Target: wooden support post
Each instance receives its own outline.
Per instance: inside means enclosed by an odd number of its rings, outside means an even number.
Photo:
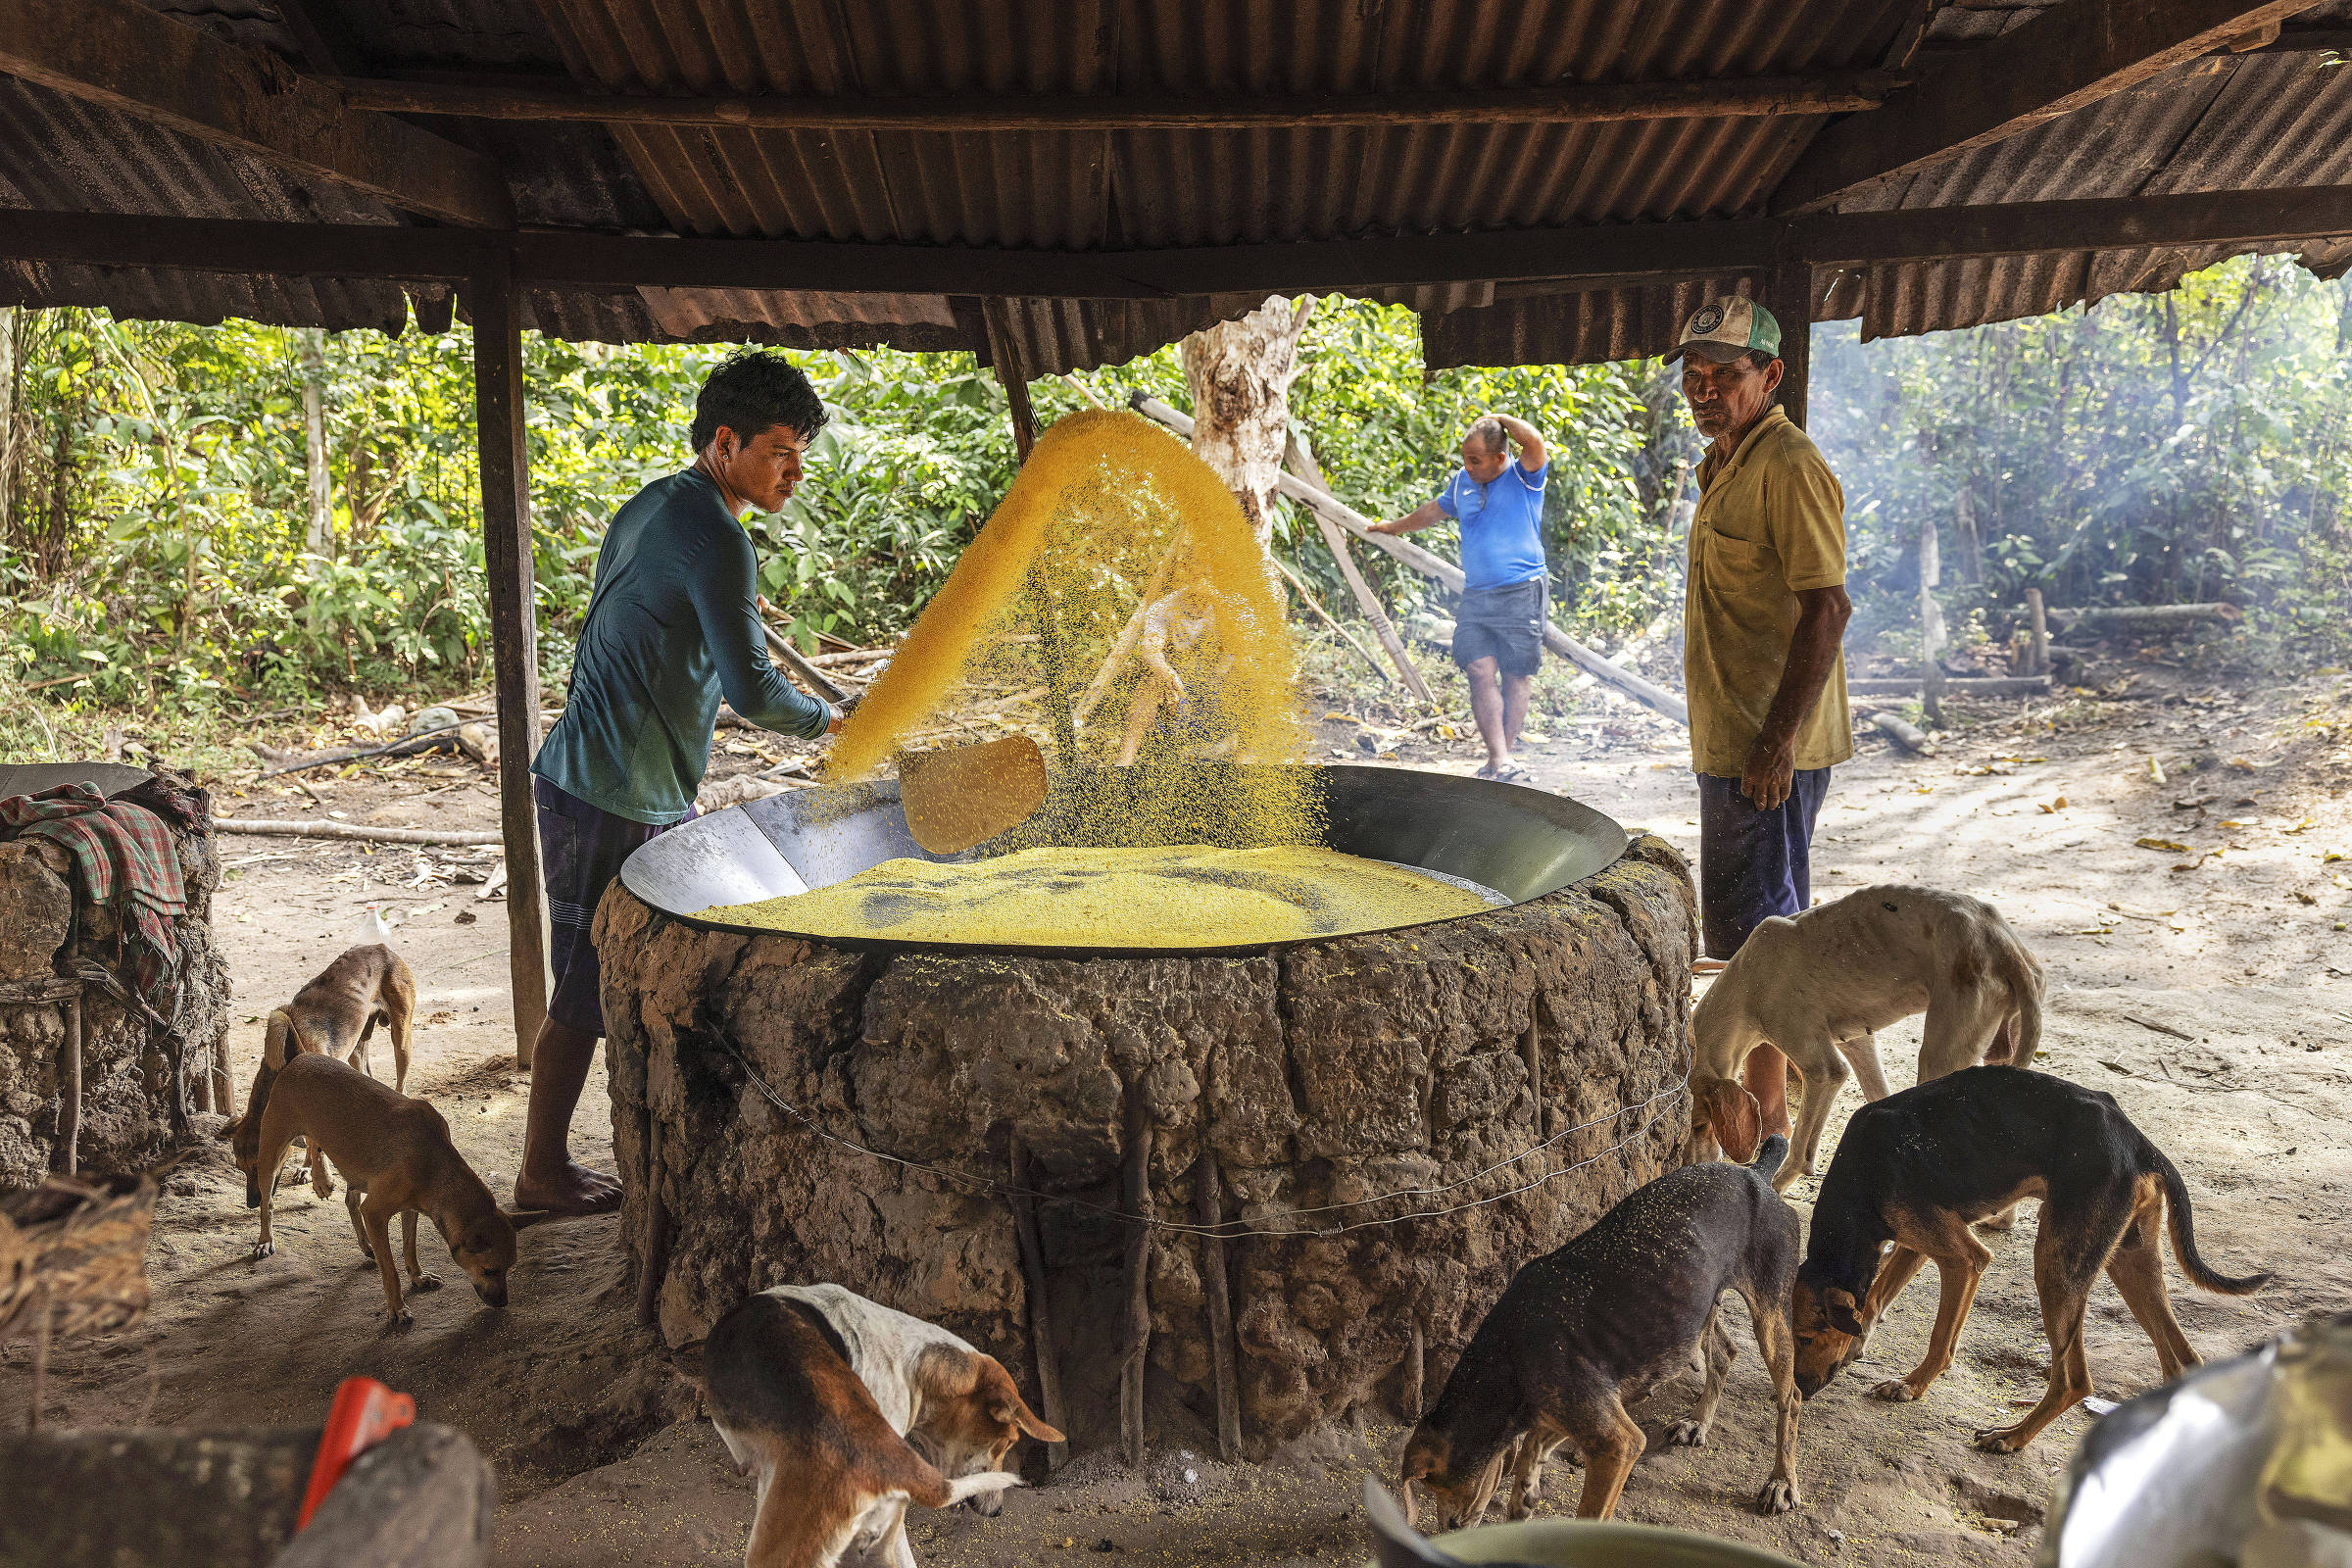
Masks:
[[[1233,1323],[1223,1236],[1201,1235],[1200,1241],[1201,1277],[1206,1302],[1214,1390],[1217,1439],[1220,1458],[1229,1464],[1241,1458],[1240,1397],[1238,1384],[1238,1349]],[[1222,1229],[1222,1180],[1214,1154],[1204,1147],[1195,1170],[1195,1220],[1201,1227]]]
[[[1047,1424],[1067,1433],[1066,1413],[1063,1401],[1041,1232],[1026,1148],[1017,1132],[1011,1136],[1009,1157],[1011,1204],[1029,1306],[1029,1330],[1036,1363],[1042,1413]],[[1068,1462],[1068,1444],[1064,1442],[1048,1445],[1049,1473]]]
[[[1064,760],[1076,760],[1075,724],[1066,675],[1064,643],[1048,574],[1041,560],[1033,562],[1028,574],[1028,586],[1036,621],[1040,662],[1047,688],[1046,701],[1055,748]],[[1018,464],[1025,465],[1037,439],[1036,417],[1027,383],[1009,328],[1009,319],[1004,300],[984,300],[982,313],[991,364],[1007,396]]]
[[[1766,303],[1782,328],[1781,359],[1785,369],[1778,397],[1788,418],[1802,429],[1808,421],[1810,348],[1813,298],[1812,268],[1808,262],[1785,264],[1773,270]]]
[[[1404,1371],[1404,1399],[1407,1407],[1404,1413],[1408,1421],[1417,1423],[1425,1410],[1426,1336],[1422,1325],[1417,1317],[1411,1326],[1409,1349]]]
[[[1402,640],[1380,602],[1354,563],[1344,529],[1310,506],[1307,510],[1326,544],[1334,556],[1364,618],[1369,622],[1407,687],[1425,707],[1435,708],[1435,699],[1411,661]],[[1293,474],[1328,492],[1330,488],[1310,451],[1293,430],[1286,440],[1285,466]]]
[[[70,1177],[78,1173],[77,1142],[83,1107],[84,1025],[81,996],[78,991],[63,1000],[65,1030],[59,1134],[64,1173]],[[171,1088],[176,1102],[182,1088],[176,1081]]]
[[[494,265],[469,280],[467,303],[473,326],[477,434],[500,745],[501,824],[507,873],[511,977],[518,1067],[530,1067],[535,1038],[546,1015],[544,902],[530,769],[540,739],[533,555],[529,513],[519,294],[509,258],[499,251]]]
[[[2049,632],[2042,593],[2037,587],[2030,587],[2024,591],[2028,609],[2032,651],[2032,668],[2026,673],[2046,676],[2050,671]]]
[[[1125,1145],[1123,1166],[1123,1204],[1130,1221],[1124,1267],[1127,1297],[1122,1348],[1119,1410],[1123,1450],[1131,1468],[1141,1473],[1145,1456],[1145,1388],[1151,1328],[1150,1282],[1153,1209],[1149,1174],[1154,1134],[1141,1087],[1130,1084],[1125,1095]]]

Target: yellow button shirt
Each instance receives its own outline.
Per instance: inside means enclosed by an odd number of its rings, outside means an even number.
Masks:
[[[1798,591],[1841,585],[1846,577],[1842,490],[1810,438],[1775,406],[1726,460],[1712,450],[1697,470],[1702,495],[1690,528],[1686,615],[1686,678],[1694,768],[1703,774],[1740,777],[1777,694],[1800,611]],[[1835,766],[1853,756],[1842,652],[1820,698],[1797,730],[1794,766],[1801,770]]]

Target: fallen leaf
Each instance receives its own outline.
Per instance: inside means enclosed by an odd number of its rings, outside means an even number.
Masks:
[[[2285,827],[2281,831],[2287,834],[2295,834],[2303,832],[2316,825],[2315,819],[2305,816],[2291,826]]]
[[[2147,772],[2154,783],[2161,785],[2168,782],[2167,774],[2156,755],[2150,754],[2147,760]]]
[[[2150,837],[2142,837],[2134,841],[2137,847],[2179,854],[2196,854],[2190,845],[2177,841]]]
[[[2299,903],[2305,906],[2316,906],[2318,902],[2315,897],[2300,890],[2292,890],[2292,897]]]
[[[2046,803],[2037,803],[2037,809],[2044,813],[2052,813],[2067,808],[2069,803],[2065,795],[2056,796],[2053,801]]]

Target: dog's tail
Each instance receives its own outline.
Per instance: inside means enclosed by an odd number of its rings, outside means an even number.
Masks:
[[[2257,1292],[2274,1277],[2269,1270],[2240,1278],[2214,1273],[2199,1255],[2195,1245],[2190,1202],[2183,1180],[2172,1160],[2143,1136],[2142,1143],[2166,1190],[2169,1230],[2175,1255],[2184,1275],[2194,1284],[2209,1292],[2239,1297]]]
[[[984,1472],[958,1478],[947,1485],[947,1501],[939,1506],[953,1506],[976,1494],[1025,1486],[1023,1479],[1016,1474],[1004,1472]]]
[[[1769,1185],[1777,1176],[1788,1154],[1789,1147],[1788,1138],[1776,1133],[1765,1138],[1754,1158],[1745,1167]]]
[[[2014,1021],[2016,1031],[2005,1064],[2030,1069],[2036,1054],[2042,1029],[2043,979],[2038,965],[2013,929],[1995,916],[1997,962],[2015,1006]]]

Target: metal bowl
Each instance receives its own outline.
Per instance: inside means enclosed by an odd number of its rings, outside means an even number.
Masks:
[[[1104,954],[1229,955],[1260,953],[1297,943],[1209,944],[1181,948],[1106,945],[1086,949],[1025,944],[924,942],[886,938],[846,938],[702,918],[711,906],[758,902],[831,885],[892,858],[967,862],[1054,839],[1054,821],[1077,813],[1079,797],[1101,810],[1100,779],[1085,791],[1056,790],[1034,823],[956,857],[928,855],[909,836],[894,781],[796,791],[699,817],[652,840],[627,858],[620,877],[630,892],[666,914],[711,929],[778,932],[868,951],[1017,952],[1086,956]],[[1615,821],[1572,799],[1522,786],[1396,767],[1306,768],[1324,807],[1326,847],[1346,854],[1413,866],[1495,892],[1506,905],[1527,902],[1569,886],[1605,868],[1624,853],[1628,836]],[[1274,766],[1201,763],[1198,800],[1230,799],[1232,776]],[[1207,816],[1186,827],[1198,843],[1234,843],[1218,822]]]

